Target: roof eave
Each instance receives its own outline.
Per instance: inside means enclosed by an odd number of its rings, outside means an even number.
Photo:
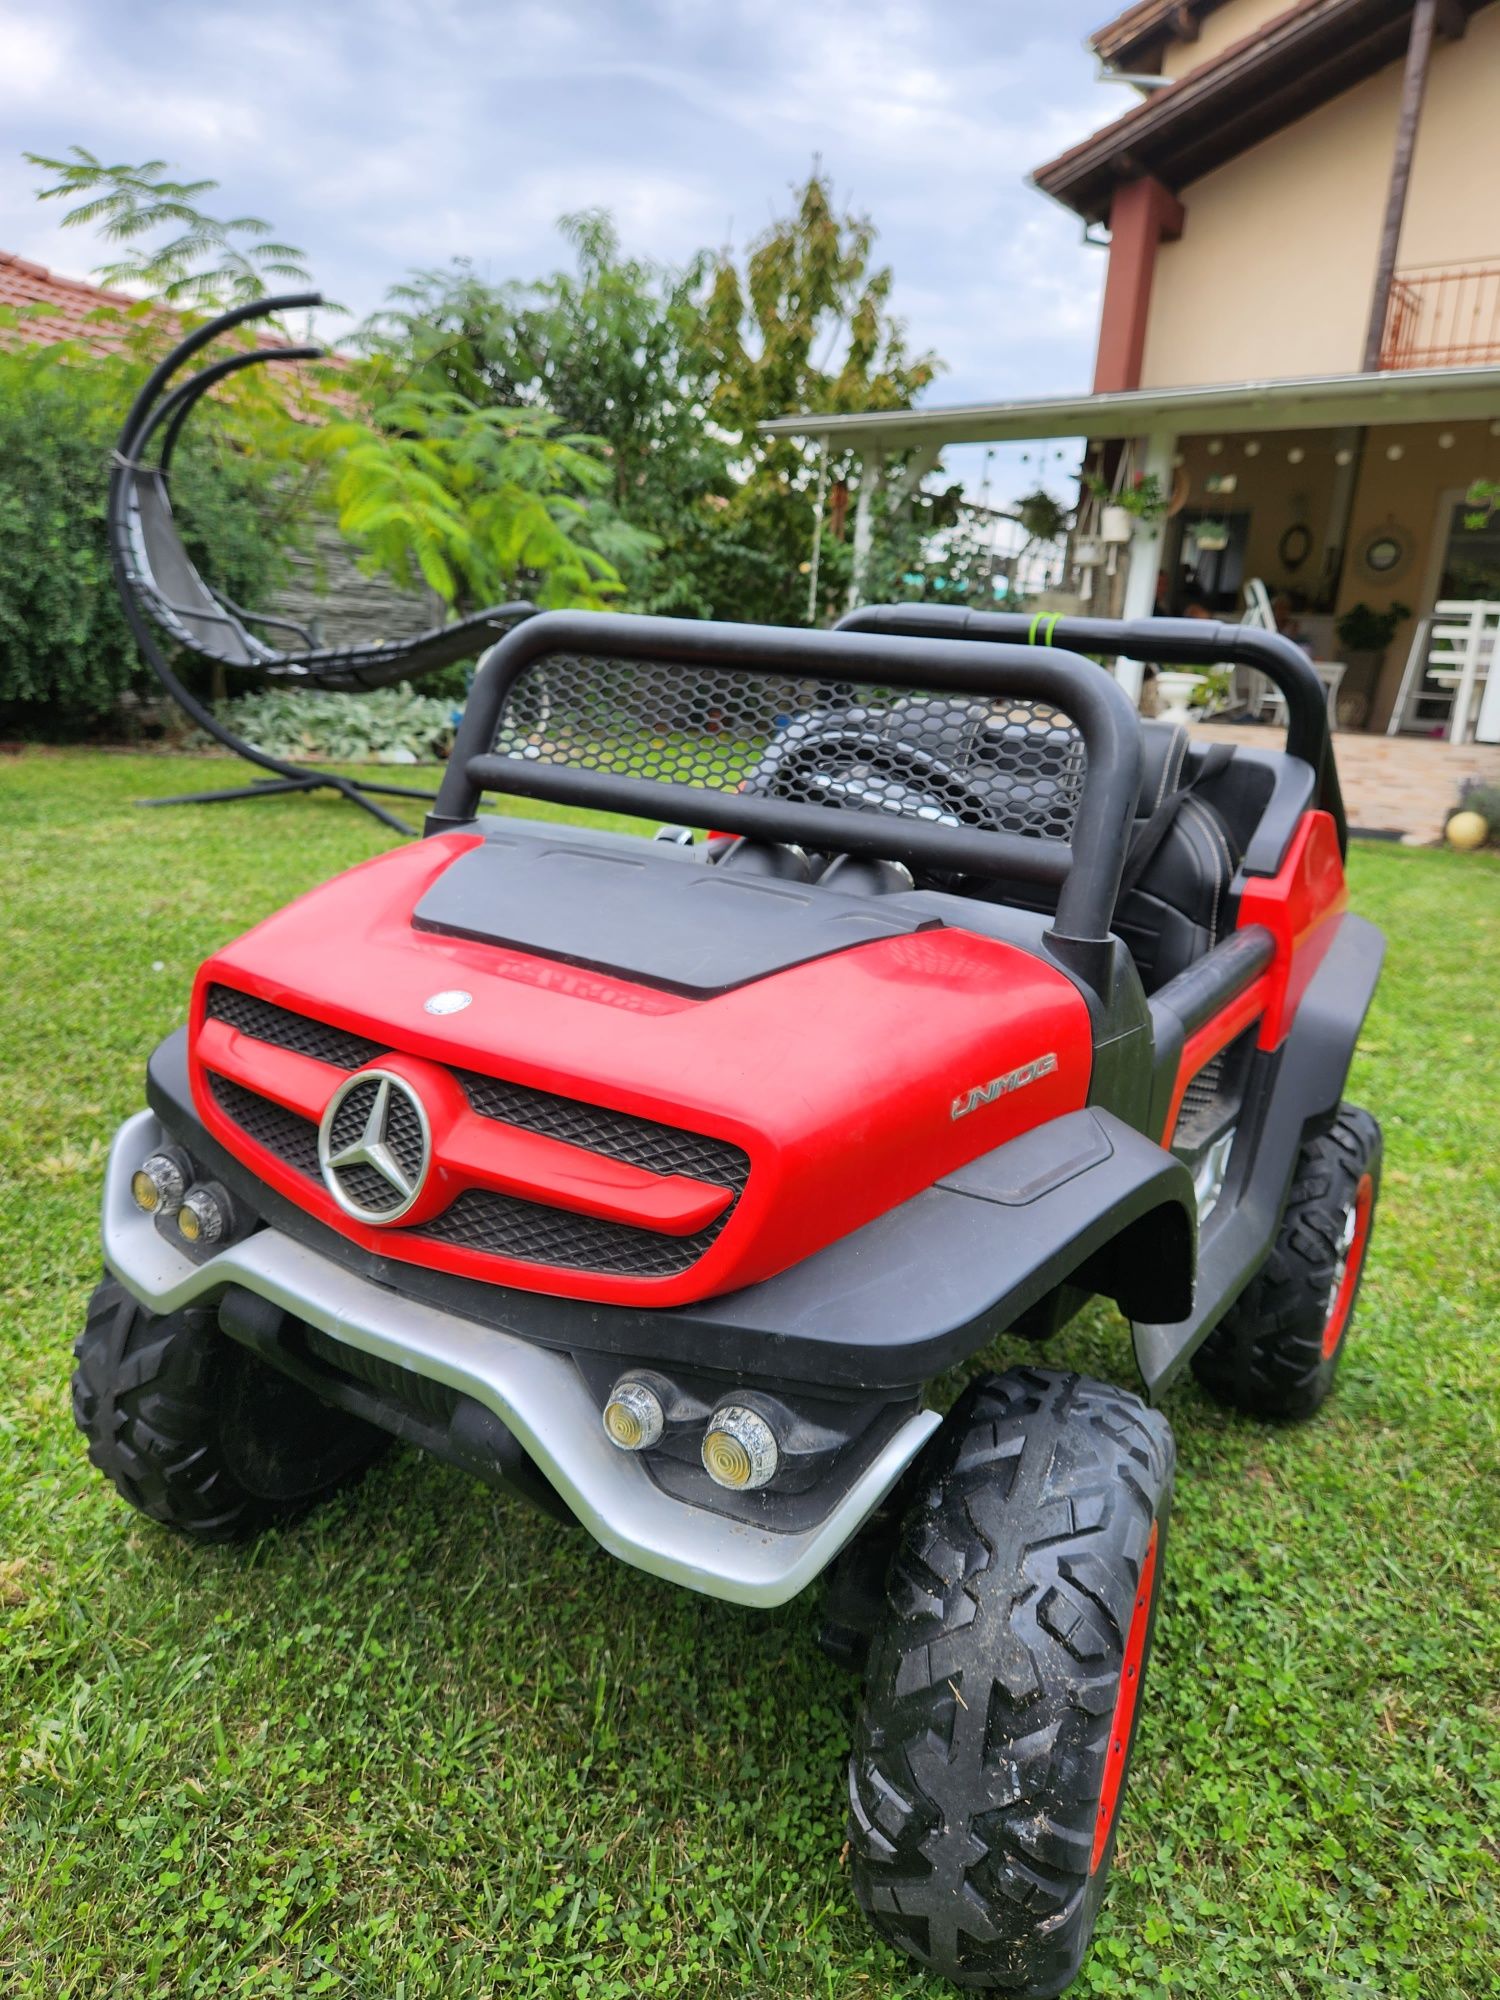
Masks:
[[[1476,366],[1151,389],[917,410],[793,415],[762,422],[757,429],[767,436],[812,438],[872,451],[1060,437],[1127,438],[1167,429],[1182,437],[1250,427],[1261,431],[1329,428],[1344,423],[1372,424],[1491,417],[1500,404],[1500,366]]]

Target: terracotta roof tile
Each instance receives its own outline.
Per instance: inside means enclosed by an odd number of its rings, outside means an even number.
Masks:
[[[81,340],[98,352],[112,351],[122,344],[128,330],[118,322],[106,318],[92,323],[90,316],[109,308],[123,310],[141,303],[126,294],[57,275],[44,266],[0,250],[0,307],[41,309],[34,318],[29,316],[15,328],[0,330],[0,342],[7,344],[46,344],[71,339]]]

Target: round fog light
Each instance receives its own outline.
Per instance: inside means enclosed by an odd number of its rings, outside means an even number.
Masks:
[[[184,1239],[195,1245],[204,1245],[216,1242],[225,1235],[230,1225],[230,1210],[227,1194],[214,1183],[192,1187],[184,1198],[177,1215],[177,1226]]]
[[[186,1177],[178,1161],[167,1154],[158,1153],[147,1157],[131,1177],[131,1194],[136,1205],[143,1213],[172,1215],[180,1208],[186,1188]]]
[[[702,1462],[713,1481],[727,1488],[746,1490],[762,1487],[775,1475],[779,1454],[775,1436],[768,1422],[755,1411],[744,1406],[727,1405],[714,1412],[702,1448]]]
[[[665,1416],[660,1398],[649,1385],[626,1378],[616,1384],[603,1411],[603,1424],[609,1438],[620,1450],[642,1451],[657,1442],[664,1430]]]

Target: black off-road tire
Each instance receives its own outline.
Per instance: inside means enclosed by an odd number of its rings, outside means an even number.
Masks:
[[[1270,1419],[1303,1419],[1313,1414],[1329,1395],[1352,1320],[1378,1201],[1382,1148],[1380,1127],[1367,1111],[1345,1104],[1327,1127],[1309,1134],[1300,1154],[1276,1243],[1265,1264],[1192,1359],[1198,1382],[1216,1399],[1246,1413]]]
[[[873,1639],[866,1690],[849,1767],[854,1893],[885,1937],[957,1984],[1037,1997],[1058,1995],[1075,1976],[1088,1945],[1110,1865],[1161,1580],[1175,1456],[1169,1425],[1131,1393],[1060,1371],[1022,1367],[971,1384],[939,1434],[889,1572],[887,1617]]]
[[[304,1386],[273,1370],[221,1332],[213,1307],[189,1307],[164,1317],[151,1315],[111,1276],[97,1286],[74,1349],[73,1412],[93,1463],[138,1511],[196,1541],[212,1543],[244,1539],[300,1514],[357,1474],[390,1442],[385,1433],[316,1399]]]

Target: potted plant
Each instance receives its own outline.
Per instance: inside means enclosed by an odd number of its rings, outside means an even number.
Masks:
[[[1217,552],[1227,548],[1230,537],[1230,527],[1226,521],[1215,519],[1203,519],[1192,526],[1191,533],[1196,546],[1200,552]]]
[[[1124,544],[1131,540],[1136,522],[1150,523],[1160,519],[1167,511],[1168,499],[1156,474],[1139,475],[1115,492],[1100,475],[1091,475],[1086,482],[1088,489],[1100,503],[1099,537],[1105,543]]]
[[[1045,489],[1040,488],[1021,497],[1016,504],[1015,517],[1031,541],[1044,544],[1060,541],[1070,522],[1069,510]]]
[[[1335,629],[1347,673],[1344,689],[1351,697],[1357,694],[1369,705],[1375,698],[1386,653],[1399,625],[1411,615],[1410,606],[1395,600],[1384,611],[1378,611],[1364,601],[1357,601],[1337,620]]]

